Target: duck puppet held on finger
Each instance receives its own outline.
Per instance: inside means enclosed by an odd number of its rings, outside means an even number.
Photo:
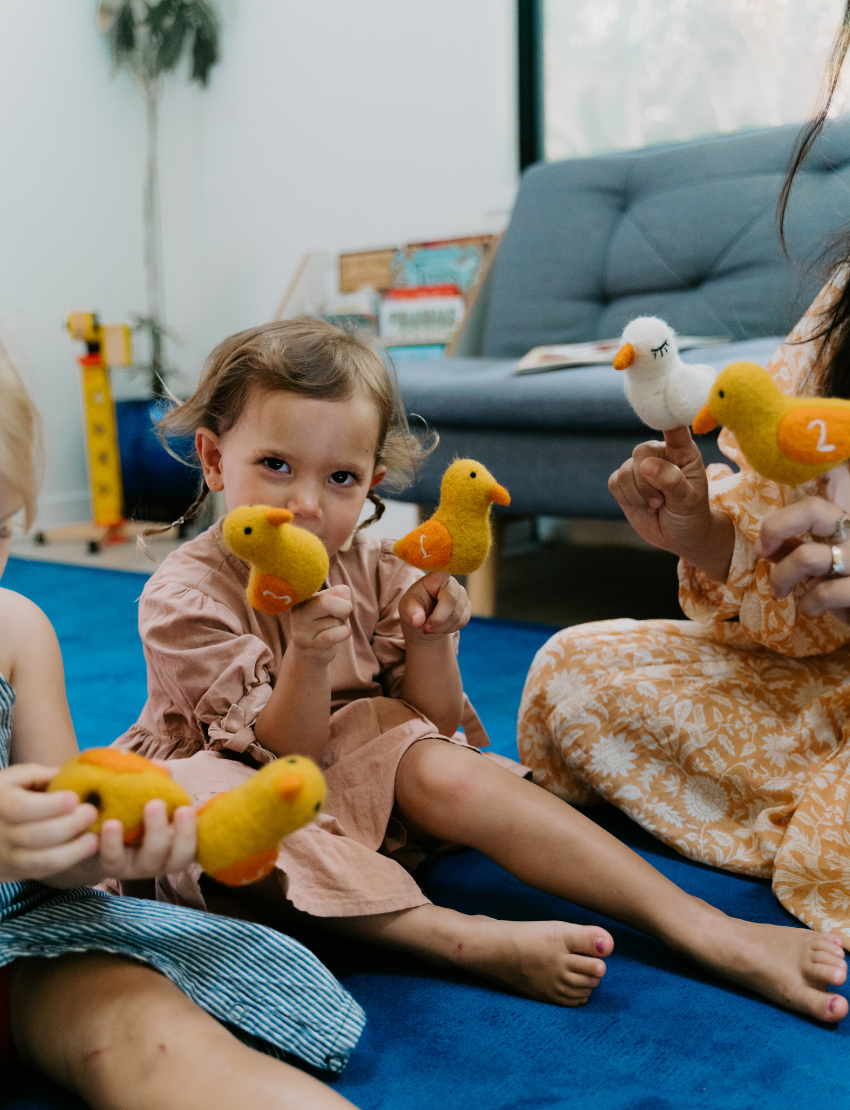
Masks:
[[[625,389],[627,399],[640,419],[651,428],[663,431],[690,424],[704,403],[716,375],[715,369],[705,364],[686,364],[680,359],[674,331],[662,319],[647,316],[637,318],[629,323],[622,334],[621,346],[614,359],[614,369],[626,372]]]
[[[441,483],[440,503],[433,516],[398,541],[394,548],[395,555],[412,566],[427,571],[439,571],[457,575],[468,575],[478,569],[488,556],[491,544],[490,507],[494,503],[504,506],[510,505],[510,495],[483,465],[471,458],[453,461],[444,474]]]
[[[768,373],[755,363],[742,361],[729,364],[717,377],[709,393],[707,402],[693,420],[694,433],[706,433],[721,424],[733,433],[744,456],[751,467],[765,478],[778,483],[795,486],[823,475],[850,458],[850,401],[836,398],[790,396],[782,392]]]
[[[222,525],[222,537],[227,547],[251,566],[246,595],[252,607],[265,613],[280,614],[311,597],[321,588],[328,574],[329,560],[325,547],[317,537],[308,531],[292,524],[293,514],[286,509],[262,505],[239,506],[226,515]]]

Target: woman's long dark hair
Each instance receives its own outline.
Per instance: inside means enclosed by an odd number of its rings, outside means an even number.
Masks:
[[[850,280],[845,280],[837,299],[823,312],[821,329],[806,338],[821,342],[815,378],[817,393],[822,396],[833,396],[850,399]],[[841,25],[836,35],[814,115],[802,129],[795,143],[777,206],[780,240],[787,255],[785,235],[785,218],[794,180],[825,124],[850,44],[850,0],[846,0]],[[829,263],[831,270],[842,264],[850,268],[850,226],[841,234],[821,256],[821,261]]]

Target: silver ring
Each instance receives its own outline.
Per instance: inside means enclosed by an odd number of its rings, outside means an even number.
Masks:
[[[831,559],[830,574],[835,575],[843,575],[845,567],[843,552],[841,547],[834,544],[831,548]]]
[[[835,530],[830,539],[831,544],[842,544],[847,541],[850,530],[850,518],[845,514],[840,520],[836,522]]]

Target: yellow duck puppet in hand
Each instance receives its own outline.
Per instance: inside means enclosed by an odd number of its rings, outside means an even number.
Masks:
[[[450,574],[467,575],[478,569],[487,557],[491,546],[490,507],[493,502],[505,506],[510,505],[510,496],[483,465],[470,458],[452,462],[442,478],[440,504],[431,518],[399,540],[394,547],[395,555],[409,564],[426,571],[443,571]]]
[[[260,505],[238,507],[224,518],[222,529],[223,540],[230,550],[249,564],[251,568],[247,590],[248,601],[255,609],[272,614],[282,613],[313,596],[325,582],[329,567],[328,555],[322,542],[311,533],[290,523],[294,516],[289,510]]]
[[[197,811],[198,862],[209,875],[221,883],[232,886],[246,885],[262,878],[273,869],[280,840],[314,818],[323,807],[327,790],[321,771],[309,758],[288,756],[273,761],[237,787],[211,799]],[[94,805],[99,814],[90,830],[99,833],[105,820],[118,819],[124,824],[124,843],[135,843],[143,837],[143,808],[148,801],[159,798],[165,801],[169,820],[178,806],[191,805],[189,794],[173,780],[167,770],[138,755],[109,748],[86,750],[66,763],[49,783],[48,791],[69,790],[76,792],[82,801]]]
[[[767,372],[755,363],[741,361],[730,364],[717,377],[709,393],[707,402],[694,419],[694,433],[705,433],[722,424],[732,431],[749,465],[766,479],[794,486],[818,477],[850,458],[850,400],[831,398],[789,396],[782,392]]]

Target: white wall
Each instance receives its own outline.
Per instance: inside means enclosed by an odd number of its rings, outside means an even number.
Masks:
[[[231,332],[270,318],[302,253],[311,249],[353,249],[502,228],[516,189],[515,62],[514,3],[504,0],[222,0],[223,56],[206,91],[188,85],[182,75],[169,81],[163,102],[161,156],[165,294],[168,321],[186,342],[172,354],[190,377],[215,343]],[[47,420],[50,458],[40,524],[86,518],[85,473],[74,347],[60,326],[68,308],[97,308],[105,319],[121,319],[144,308],[141,214],[144,126],[142,98],[126,73],[111,79],[107,46],[94,28],[94,0],[2,0],[0,21],[0,333],[26,374]]]

